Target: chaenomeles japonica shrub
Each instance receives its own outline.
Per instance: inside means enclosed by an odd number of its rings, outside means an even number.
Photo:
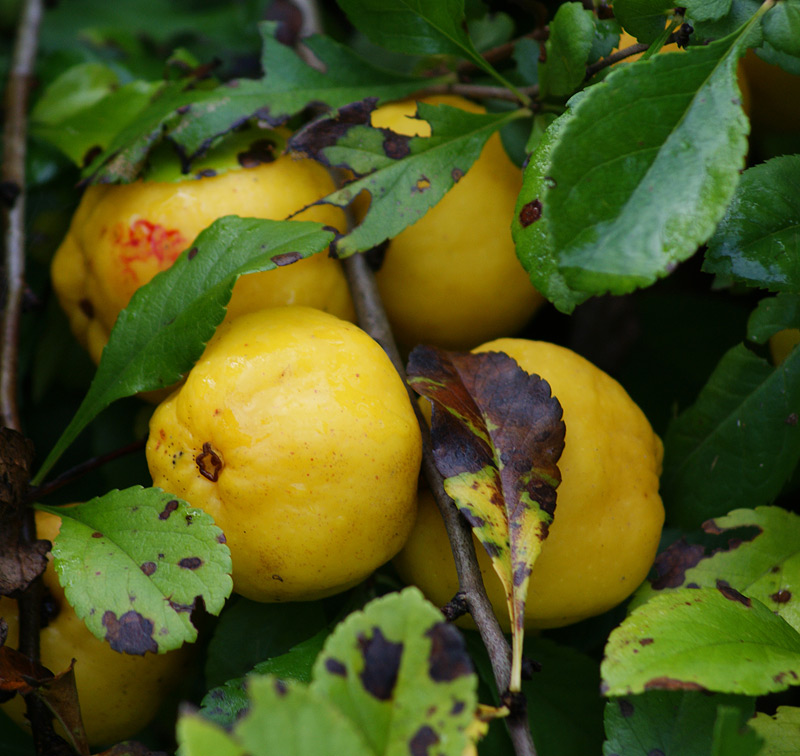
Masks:
[[[321,33],[297,40],[302,13],[282,3],[116,6],[85,0],[45,12],[29,130],[27,279],[41,306],[23,315],[18,382],[23,429],[39,456],[14,434],[3,434],[3,465],[22,467],[20,495],[6,496],[12,533],[22,506],[36,506],[44,584],[40,666],[16,654],[18,581],[0,601],[4,753],[33,753],[22,694],[39,699],[56,717],[52,753],[99,753],[133,737],[141,749],[184,754],[508,754],[525,752],[503,723],[523,696],[537,754],[763,754],[791,752],[800,743],[797,464],[800,453],[800,336],[797,214],[800,209],[800,1],[657,2],[493,4],[344,0],[320,10]],[[419,468],[427,434],[445,490],[470,526],[490,600],[512,647],[508,691],[498,690],[490,658],[469,615],[450,623],[439,611],[459,588],[447,533]],[[416,399],[374,338],[355,265],[368,259]],[[78,479],[74,465],[132,443],[135,451]],[[2,538],[4,566],[22,554],[15,538]]]

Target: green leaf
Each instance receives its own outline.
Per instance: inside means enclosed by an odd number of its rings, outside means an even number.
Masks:
[[[721,706],[718,711],[717,720],[715,724],[714,737],[710,756],[756,756],[762,752],[763,740],[749,727],[740,723],[740,712],[735,707]]]
[[[112,68],[100,63],[83,63],[69,68],[60,76],[49,84],[30,113],[31,125],[42,124],[58,124],[90,107],[116,89],[120,82],[117,74]]]
[[[74,507],[58,508],[40,507],[62,518],[61,529],[53,544],[54,565],[69,602],[95,636],[107,641],[114,650],[129,654],[162,653],[197,639],[197,630],[192,623],[191,614],[200,598],[210,614],[219,614],[232,589],[230,553],[222,533],[209,515],[166,492],[156,488],[144,489],[138,486],[120,491],[114,491]]]
[[[785,328],[800,328],[800,295],[782,293],[774,297],[768,297],[761,300],[751,315],[747,327],[748,339],[757,343],[764,344],[775,333]]]
[[[691,256],[713,232],[733,194],[747,150],[748,122],[742,111],[736,76],[737,60],[744,48],[743,33],[678,55],[663,55],[617,68],[606,79],[585,91],[552,149],[548,169],[551,186],[541,201],[540,217],[546,217],[559,271],[571,289],[588,294],[612,293],[621,294],[649,284],[671,272],[678,262]]]
[[[776,713],[772,716],[759,712],[754,719],[750,721],[750,725],[765,741],[764,750],[760,752],[760,756],[797,756],[797,745],[800,740],[800,708],[788,706],[778,706]]]
[[[605,718],[607,740],[603,749],[604,756],[650,756],[655,753],[676,754],[683,756],[707,756],[711,753],[719,709],[724,706],[731,708],[738,714],[738,726],[742,727],[753,714],[754,702],[753,698],[721,694],[712,695],[695,691],[652,690],[636,696],[627,696],[609,700],[606,705]]]
[[[707,272],[731,277],[735,280],[774,291],[800,292],[800,178],[800,156],[793,155],[775,158],[745,171],[722,221],[709,242],[703,269]]]
[[[514,34],[514,19],[506,13],[498,11],[499,12],[488,12],[479,18],[469,20],[467,24],[469,35],[476,49],[482,52],[498,46],[511,40]]]
[[[615,0],[613,13],[623,28],[643,43],[652,43],[664,30],[668,11],[675,7],[667,0]]]
[[[738,508],[751,508],[770,503],[777,496],[800,458],[800,428],[797,424],[797,409],[800,404],[800,350],[796,350],[778,367],[773,367],[741,344],[727,351],[693,405],[672,421],[665,436],[665,455],[661,489],[670,522],[686,529],[697,527],[705,520]]]
[[[485,548],[504,587],[512,631],[512,663],[511,690],[519,690],[524,626],[524,611],[530,575],[552,522],[556,504],[556,489],[562,479],[557,464],[563,450],[565,429],[561,406],[546,381],[521,369],[513,359],[502,353],[462,354],[419,345],[411,353],[408,365],[409,386],[433,402],[431,434],[436,465],[444,480],[444,487]]]
[[[716,21],[726,16],[731,11],[732,0],[687,0],[684,5],[687,14],[695,21]]]
[[[800,632],[800,516],[779,507],[760,507],[753,510],[737,509],[726,516],[707,521],[703,527],[706,532],[718,534],[742,528],[757,528],[757,534],[749,540],[732,540],[727,549],[716,549],[707,555],[700,544],[689,544],[682,540],[673,544],[656,559],[657,576],[649,583],[644,584],[636,594],[636,604],[644,603],[655,595],[688,586],[706,588],[728,585],[750,598],[758,600]]]
[[[176,728],[180,756],[248,756],[246,749],[221,727],[197,714],[184,711],[178,719]]]
[[[592,46],[587,63],[593,63],[600,59],[609,55],[619,43],[620,37],[620,26],[618,22],[615,18],[607,19],[602,19],[592,16],[593,28],[594,28],[593,35]]]
[[[114,109],[114,92],[83,117],[99,113],[109,125],[102,140],[93,143],[104,149],[84,171],[84,177],[95,182],[128,182],[147,172],[149,153],[164,142],[180,156],[183,175],[200,170],[195,164],[208,150],[245,121],[256,117],[276,127],[312,103],[334,108],[373,95],[380,100],[399,99],[434,81],[390,72],[378,68],[346,47],[326,37],[315,36],[303,41],[325,67],[324,73],[305,62],[293,50],[274,39],[278,24],[265,22],[259,26],[263,39],[262,65],[266,73],[261,80],[242,79],[215,86],[213,82],[185,80],[160,84],[146,101],[124,99],[129,108],[122,119]],[[84,151],[69,143],[72,159],[79,153],[82,160],[88,149],[84,123],[77,121],[69,125]],[[64,137],[52,131],[38,133],[64,149]]]
[[[219,686],[229,680],[242,677],[265,659],[282,656],[299,643],[304,642],[326,627],[327,619],[321,602],[267,603],[252,601],[237,595],[229,601],[214,628],[206,656],[205,671],[206,684],[210,687]]]
[[[757,600],[747,598],[730,587],[683,589],[656,596],[633,612],[610,634],[601,668],[604,694],[611,696],[625,696],[653,689],[680,690],[705,690],[754,696],[782,690],[800,682],[800,634]]]
[[[570,108],[546,128],[530,158],[523,174],[523,185],[519,195],[511,227],[517,255],[535,287],[560,311],[568,314],[591,295],[571,289],[558,267],[558,258],[550,232],[548,218],[541,213],[554,184],[550,174],[551,154],[563,135],[564,129],[574,111]]]
[[[751,19],[759,9],[762,4],[759,0],[731,0],[728,13],[716,20],[705,20],[694,14],[707,15],[704,11],[706,5],[716,6],[717,0],[710,3],[705,0],[696,0],[694,11],[687,10],[685,20],[693,26],[692,43],[702,43],[722,38],[734,32]],[[752,47],[760,43],[760,31],[754,30],[754,37],[749,43]]]
[[[515,43],[512,56],[516,63],[517,67],[517,72],[525,84],[530,85],[538,84],[538,70],[540,51],[540,43],[530,38],[521,38]]]
[[[780,52],[795,57],[800,57],[800,0],[784,0],[775,5],[764,17],[763,26],[764,41],[769,44]]]
[[[369,100],[342,108],[334,117],[317,120],[290,138],[290,149],[327,165],[348,169],[360,177],[315,203],[347,207],[363,189],[369,191],[371,202],[366,217],[350,232],[334,242],[335,254],[341,258],[369,249],[394,236],[424,215],[471,167],[491,135],[507,123],[527,114],[525,110],[488,114],[469,113],[456,107],[418,103],[418,117],[430,123],[432,131],[431,137],[408,136],[368,125],[376,102]]]
[[[414,587],[389,594],[368,604],[363,611],[351,614],[333,632],[316,662],[311,692],[335,705],[369,743],[370,753],[392,756],[431,752],[448,756],[461,756],[468,742],[467,728],[475,715],[477,680],[462,636],[454,626],[443,621],[441,613]],[[344,749],[337,754],[350,753]]]
[[[74,417],[48,456],[34,480],[37,485],[76,436],[104,409],[118,398],[173,385],[191,368],[222,319],[234,285],[239,276],[288,264],[326,249],[334,236],[318,223],[241,218],[229,216],[217,220],[199,235],[190,249],[185,250],[171,267],[157,275],[134,294],[128,306],[118,317],[89,390]]]
[[[495,78],[499,76],[495,70],[479,53],[466,31],[464,0],[443,0],[433,3],[422,0],[336,0],[352,24],[376,44],[392,51],[415,55],[450,55],[469,60],[479,68]]]
[[[337,708],[336,702],[319,694],[316,690],[297,683],[287,683],[270,676],[251,676],[248,681],[248,692],[251,703],[250,711],[236,724],[234,735],[250,756],[307,756],[311,754],[318,756],[372,756],[375,752],[369,746],[366,737],[353,722]]]
[[[549,26],[550,33],[545,46],[546,53],[545,60],[538,66],[542,97],[571,95],[583,82],[586,74],[586,66],[594,41],[595,34],[594,15],[579,2],[567,2],[560,6]]]
[[[261,662],[252,669],[253,674],[270,675],[284,681],[310,682],[313,665],[329,634],[327,629],[296,645],[286,653]],[[211,689],[203,699],[201,713],[207,718],[227,728],[232,727],[244,714],[248,710],[249,702],[246,691],[247,678],[243,677],[226,681],[222,686]]]

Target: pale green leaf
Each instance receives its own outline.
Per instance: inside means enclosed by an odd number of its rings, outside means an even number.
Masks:
[[[800,708],[789,706],[779,706],[775,714],[771,716],[760,712],[756,716],[749,724],[765,741],[764,749],[759,756],[797,756],[800,739]]]
[[[114,650],[129,654],[162,653],[197,639],[197,632],[190,615],[201,598],[208,613],[219,614],[232,589],[230,553],[222,533],[208,514],[157,488],[134,487],[120,491],[114,491],[74,507],[42,508],[61,517],[61,529],[53,544],[54,565],[69,602],[95,636],[107,641]]]
[[[656,596],[633,612],[610,634],[601,668],[604,694],[611,696],[625,696],[653,689],[682,690],[705,690],[754,696],[784,690],[791,685],[800,683],[800,633],[758,601],[744,597],[731,588],[712,588],[684,589]]]

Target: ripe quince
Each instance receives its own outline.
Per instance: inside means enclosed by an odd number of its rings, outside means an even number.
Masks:
[[[139,181],[122,185],[91,185],[86,191],[52,263],[53,286],[74,333],[97,363],[119,312],[126,307],[133,293],[159,272],[169,267],[202,230],[218,218],[228,215],[282,220],[334,190],[336,186],[324,167],[313,161],[286,154],[256,165],[182,181]],[[228,319],[263,307],[290,304],[302,304],[325,310],[343,318],[354,319],[354,311],[347,284],[339,262],[321,253],[288,266],[241,277],[236,283],[228,308]],[[344,230],[343,212],[329,205],[315,206],[297,215],[296,219],[317,221]]]
[[[74,658],[74,671],[83,722],[91,745],[108,745],[130,738],[152,720],[166,697],[187,673],[192,659],[192,647],[188,646],[161,654],[148,653],[143,656],[134,656],[113,651],[109,644],[93,635],[67,601],[51,560],[42,578],[56,612],[40,632],[41,663],[55,674],[65,671]],[[17,648],[19,625],[19,614],[16,600],[4,596],[0,601],[0,615],[8,623],[9,631],[7,642]],[[61,518],[48,512],[36,511],[37,537],[53,541],[61,528]],[[21,696],[16,696],[1,707],[22,728],[31,729],[25,714],[25,703]]]
[[[493,134],[468,172],[421,218],[390,241],[382,265],[377,274],[377,283],[396,339],[406,349],[423,342],[453,349],[468,349],[487,339],[518,332],[544,302],[517,258],[510,227],[522,181],[522,170],[510,160],[503,147],[499,134]],[[413,118],[418,104],[411,100],[391,103],[377,108],[371,115],[372,126],[387,128],[404,135],[430,136],[431,128],[426,121]],[[454,94],[422,98],[421,102],[450,105],[470,112],[483,113],[485,108]]]
[[[232,555],[234,591],[259,601],[311,600],[334,594],[360,582],[403,547],[416,514],[416,491],[421,455],[421,435],[405,386],[382,348],[357,326],[315,309],[290,306],[267,309],[223,323],[182,386],[157,408],[151,419],[146,454],[154,484],[207,511],[224,532]]]
[[[474,352],[501,351],[515,359],[522,369],[543,377],[562,406],[566,431],[565,447],[558,464],[563,479],[557,490],[555,517],[532,572],[525,611],[525,625],[527,629],[560,627],[605,612],[627,598],[646,577],[656,554],[665,514],[658,490],[664,448],[645,416],[619,383],[570,349],[544,342],[506,338],[483,344]],[[402,579],[421,588],[430,600],[442,606],[458,591],[457,576],[445,528],[430,492],[422,491],[417,521],[406,545],[394,562]],[[487,591],[501,625],[510,630],[504,590],[484,549],[476,540],[476,551]]]

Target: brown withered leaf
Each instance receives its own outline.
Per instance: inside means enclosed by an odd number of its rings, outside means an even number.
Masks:
[[[457,353],[420,345],[412,351],[408,366],[409,382],[416,391],[433,401],[432,436],[436,465],[444,479],[444,487],[485,548],[505,589],[512,628],[513,650],[511,690],[520,690],[524,610],[530,574],[554,516],[560,474],[557,463],[563,450],[565,431],[561,407],[546,381],[521,369],[514,360],[501,352]]]
[[[75,752],[81,756],[89,756],[90,750],[82,719],[75,679],[74,668],[75,660],[73,660],[68,669],[43,682],[41,686],[37,688],[36,694],[45,704],[54,716],[61,724]]]
[[[40,685],[54,676],[43,666],[34,662],[20,652],[4,644],[0,649],[0,701],[7,700],[15,694],[26,695],[32,692]]]
[[[8,595],[25,589],[33,579],[43,572],[46,565],[46,554],[50,547],[49,541],[38,541],[28,544],[20,542],[20,530],[34,453],[32,442],[21,434],[9,428],[1,428],[0,433],[0,595]]]

